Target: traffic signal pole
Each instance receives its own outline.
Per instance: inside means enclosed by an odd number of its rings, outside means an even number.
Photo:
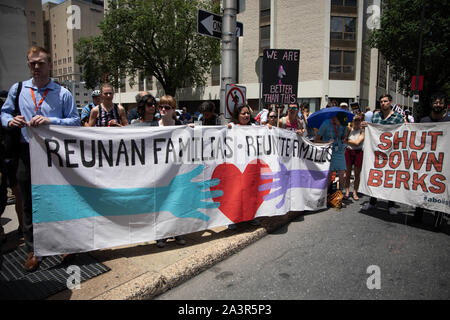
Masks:
[[[425,4],[422,5],[421,18],[421,23],[419,41],[418,56],[417,60],[416,75],[416,80],[414,94],[417,95],[419,94],[419,89],[420,69],[422,51],[423,33],[424,24],[424,20]],[[415,102],[413,108],[413,113],[414,117],[417,117],[417,111],[419,103],[420,102]]]
[[[225,118],[226,98],[225,96],[227,84],[236,83],[237,80],[236,69],[237,58],[236,27],[237,10],[238,0],[223,0],[222,6],[223,8],[222,33],[222,56],[221,79],[220,104],[221,121],[224,125],[226,121]]]

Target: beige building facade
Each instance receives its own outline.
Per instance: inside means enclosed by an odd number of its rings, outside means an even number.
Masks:
[[[43,26],[42,7],[41,0],[0,0],[0,35],[1,39],[0,54],[0,90],[8,90],[16,82],[21,81],[30,77],[29,71],[26,64],[26,52],[32,46],[44,46]]]
[[[237,84],[245,86],[248,103],[255,109],[261,108],[260,98],[261,92],[259,80],[262,53],[264,49],[300,49],[298,96],[298,102],[309,102],[311,111],[319,110],[334,101],[351,103],[357,101],[364,110],[367,105],[373,110],[376,106],[378,98],[381,94],[388,93],[392,95],[394,102],[407,106],[413,106],[411,98],[403,96],[389,71],[389,66],[376,49],[371,49],[366,43],[381,8],[380,0],[245,0],[245,10],[237,15],[237,20],[244,24],[244,36],[238,39],[238,60]],[[213,100],[219,106],[220,94],[220,67],[215,67],[204,88],[197,90],[190,88],[179,89],[176,96],[180,106],[187,106],[190,111],[194,111],[203,100]],[[124,84],[115,97],[115,101],[127,106],[135,103],[135,96],[141,89]],[[158,98],[162,93],[155,79],[148,79],[152,86],[149,91]],[[147,89],[144,84],[141,88]]]
[[[81,107],[91,101],[91,91],[86,89],[84,86],[82,75],[82,67],[75,63],[76,53],[74,45],[82,37],[96,36],[100,34],[99,24],[103,19],[104,16],[103,5],[101,1],[67,0],[60,4],[47,2],[43,6],[45,44],[47,49],[51,52],[53,63],[53,68],[52,77],[62,84],[70,89],[75,99],[77,106]]]

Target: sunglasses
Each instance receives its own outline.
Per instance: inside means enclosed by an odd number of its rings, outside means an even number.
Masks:
[[[276,116],[274,115],[270,116],[267,117],[271,118],[276,118]]]
[[[160,104],[159,109],[171,110],[173,108],[171,106],[167,105],[161,105]]]
[[[154,102],[146,102],[146,105],[152,107],[153,106],[154,108],[155,104]]]
[[[300,110],[296,107],[289,107],[288,109],[291,110],[296,111]]]

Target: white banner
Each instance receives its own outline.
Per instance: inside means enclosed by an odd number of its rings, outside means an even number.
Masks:
[[[277,128],[236,126],[231,129],[224,127],[150,127],[96,128],[52,126],[38,128],[29,128],[32,177],[34,239],[35,255],[40,256],[87,251],[160,239],[254,219],[255,217],[281,215],[293,210],[314,210],[326,207],[327,178],[332,150],[326,146],[315,145],[291,132]]]
[[[421,207],[442,212],[450,213],[450,196],[448,180],[450,169],[449,157],[444,155],[450,144],[450,138],[448,130],[448,123],[426,123],[420,124],[407,123],[400,125],[389,125],[369,124],[365,132],[363,168],[361,174],[360,192],[378,198],[406,204],[415,207]]]

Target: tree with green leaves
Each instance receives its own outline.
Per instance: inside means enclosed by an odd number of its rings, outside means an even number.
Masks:
[[[78,52],[77,63],[83,67],[83,75],[87,87],[93,88],[103,82],[107,81],[118,87],[122,78],[129,76],[133,80],[140,71],[144,77],[154,76],[159,82],[166,93],[174,96],[177,89],[188,86],[204,86],[207,74],[211,71],[212,65],[220,63],[220,41],[197,34],[197,8],[215,12],[219,10],[218,1],[196,0],[121,0],[107,11],[104,19],[99,26],[101,30],[100,36],[81,39],[76,46]]]
[[[424,88],[420,95],[420,105],[421,113],[428,113],[430,106],[429,100],[432,92],[440,90],[450,94],[450,65],[447,60],[450,55],[450,8],[450,0],[435,1],[423,0],[382,0],[381,28],[372,32],[369,42],[372,47],[377,48],[389,62],[396,80],[400,80],[400,85],[408,94],[413,95],[410,86],[412,76],[416,74],[419,50],[420,33],[422,32],[422,48],[420,64],[420,74],[424,76]],[[422,9],[424,16],[423,23],[421,17]]]

